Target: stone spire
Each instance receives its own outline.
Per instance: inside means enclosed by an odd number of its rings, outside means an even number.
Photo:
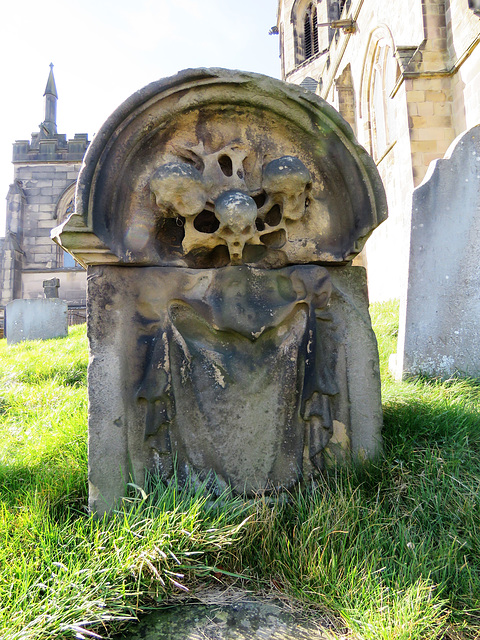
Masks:
[[[41,126],[41,132],[48,138],[52,137],[57,133],[56,114],[57,101],[58,99],[53,71],[53,62],[50,65],[50,71],[44,94],[45,98],[45,119]]]
[[[53,65],[51,62],[50,70],[44,93],[45,101],[45,110],[44,121],[40,123],[38,131],[32,133],[31,140],[17,140],[13,145],[13,162],[29,163],[34,162],[81,162],[89,143],[87,134],[82,133],[76,134],[73,139],[67,141],[65,134],[58,133],[57,128],[56,116],[58,96],[53,71]]]

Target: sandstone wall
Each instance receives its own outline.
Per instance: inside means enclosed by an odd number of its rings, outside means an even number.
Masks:
[[[401,297],[405,294],[410,236],[412,191],[423,179],[432,161],[443,156],[457,135],[480,121],[480,19],[469,9],[467,0],[394,0],[387,2],[376,0],[354,0],[345,4],[341,18],[354,20],[357,26],[353,34],[337,28],[326,53],[295,66],[295,36],[290,15],[304,11],[307,3],[291,0],[281,0],[279,4],[279,27],[284,33],[282,51],[285,80],[299,84],[307,76],[319,81],[317,92],[338,109],[352,126],[360,142],[374,157],[385,186],[389,208],[389,220],[374,232],[362,254],[363,264],[367,266],[371,300],[377,300]],[[376,75],[380,60],[379,49],[386,46],[392,66],[397,63],[396,78],[387,77],[383,87],[383,108],[379,108],[379,92],[375,90]],[[342,82],[347,70],[351,79],[351,92],[345,97]],[[384,116],[386,133],[379,126],[379,115]]]

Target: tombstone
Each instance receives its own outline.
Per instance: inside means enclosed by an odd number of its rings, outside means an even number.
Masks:
[[[77,187],[76,213],[51,233],[88,270],[89,400],[89,457],[90,509],[98,514],[110,509],[123,494],[129,479],[142,486],[146,469],[168,481],[175,473],[180,483],[192,477],[219,491],[226,487],[249,494],[290,487],[330,465],[375,455],[380,450],[382,418],[376,341],[370,325],[365,271],[350,264],[373,229],[386,217],[385,195],[376,167],[338,112],[310,92],[260,75],[215,69],[188,70],[168,79],[155,82],[133,95],[106,121],[88,150]]]
[[[60,280],[57,278],[51,278],[43,281],[43,285],[44,293],[46,299],[55,299],[59,297],[58,290],[60,286]]]
[[[395,372],[398,379],[407,374],[423,374],[445,378],[457,373],[475,376],[480,375],[480,349],[478,338],[480,331],[480,250],[478,240],[480,236],[480,125],[476,125],[454,141],[445,157],[432,163],[422,184],[413,193],[412,224],[409,263],[408,290],[401,307],[398,351]]]
[[[6,330],[7,344],[15,344],[22,341],[33,340],[43,340],[68,336],[68,305],[66,301],[57,299],[16,299],[6,305]]]

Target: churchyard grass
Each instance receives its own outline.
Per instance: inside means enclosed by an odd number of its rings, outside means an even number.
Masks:
[[[388,355],[395,349],[398,306],[388,303],[371,308],[380,348],[385,421],[383,457],[365,466],[331,471],[315,484],[292,491],[289,500],[210,498],[199,488],[163,487],[152,479],[146,492],[130,485],[130,496],[112,519],[92,520],[86,512],[86,368],[87,363],[85,327],[71,328],[69,338],[8,347],[3,339],[0,348],[0,639],[108,637],[124,620],[157,606],[168,598],[210,586],[226,585],[281,595],[294,604],[325,616],[331,623],[332,638],[412,640],[430,639],[469,640],[480,636],[480,381],[470,379],[393,381],[387,370]]]

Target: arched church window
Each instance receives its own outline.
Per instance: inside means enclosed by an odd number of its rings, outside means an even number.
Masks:
[[[317,10],[312,2],[308,7],[304,15],[304,58],[307,60],[315,55],[319,52],[317,17]]]
[[[374,158],[378,160],[394,140],[395,136],[395,120],[390,95],[398,79],[399,68],[390,46],[386,39],[380,39],[374,52],[370,90],[370,109],[372,140],[372,150]]]

